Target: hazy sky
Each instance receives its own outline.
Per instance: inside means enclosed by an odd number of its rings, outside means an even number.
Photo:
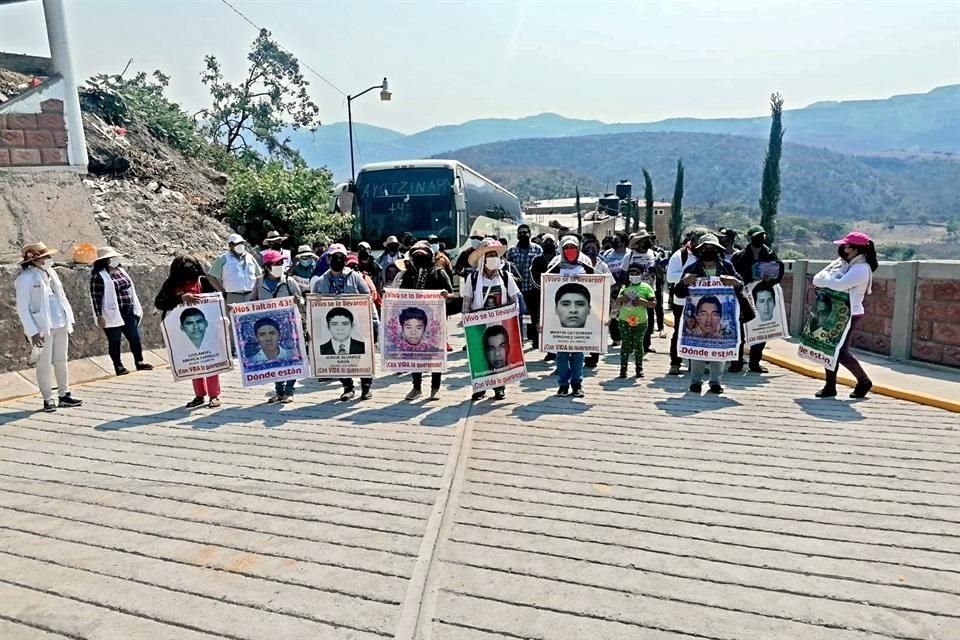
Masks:
[[[938,85],[960,83],[960,0],[718,1],[573,2],[564,0],[503,2],[276,0],[230,0],[255,23],[271,30],[280,43],[346,93],[356,93],[389,76],[394,102],[380,104],[375,92],[354,103],[354,119],[406,132],[483,117],[517,117],[544,112],[615,122],[649,121],[678,116],[715,117],[765,114],[767,97],[774,90],[782,92],[790,109],[821,100],[873,98],[927,91]],[[207,96],[199,80],[205,53],[218,56],[228,76],[239,77],[256,31],[220,0],[66,0],[76,67],[81,78],[102,72],[119,73],[131,57],[134,71],[160,69],[173,76],[169,93],[191,111],[201,106]],[[47,55],[40,0],[0,7],[0,50]],[[346,120],[345,97],[307,71],[324,122]]]

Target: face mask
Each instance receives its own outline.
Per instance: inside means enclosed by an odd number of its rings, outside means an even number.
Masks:
[[[369,257],[369,253],[368,252],[365,248],[361,247],[358,251],[358,258],[361,260],[365,260]]]
[[[845,245],[840,245],[837,250],[838,256],[844,260],[848,259],[845,251],[846,247]]]
[[[331,269],[337,272],[342,271],[345,265],[346,261],[346,257],[341,254],[335,254],[330,257],[330,265]]]
[[[715,262],[717,258],[717,252],[714,250],[710,250],[708,251],[701,251],[699,256],[701,261],[706,262]]]
[[[431,261],[431,257],[425,253],[419,252],[413,255],[413,263],[416,268],[421,269],[425,269],[430,267]]]
[[[490,271],[496,271],[501,267],[501,262],[499,257],[494,256],[492,257],[486,257],[484,263],[485,268]]]
[[[527,246],[530,242],[530,235],[525,233],[523,234],[518,234],[518,244],[522,246]]]
[[[546,253],[551,254],[555,253],[556,249],[555,243],[547,241],[542,244],[542,248]]]
[[[243,256],[245,252],[243,245],[234,245],[231,250],[234,254],[238,256]]]
[[[640,275],[631,275],[633,274],[629,275],[629,282],[632,284],[638,284],[642,282],[642,276]]]
[[[597,252],[596,248],[591,247],[584,250],[585,254],[592,259],[596,258],[598,252]]]
[[[398,252],[399,246],[400,245],[392,244],[386,247],[387,252],[391,254],[395,254]]]
[[[109,260],[108,264],[110,268],[114,268],[115,269],[119,267],[121,262],[119,258],[115,257]]]
[[[652,242],[648,240],[643,240],[640,245],[641,249],[645,251],[650,249],[651,247],[652,249]]]
[[[435,254],[439,252],[439,244],[437,243],[434,243],[430,244],[431,249],[434,253]]]
[[[284,272],[284,269],[283,265],[276,265],[270,267],[270,271],[271,275],[275,278],[281,278]]]
[[[563,253],[564,259],[568,262],[576,262],[579,256],[579,250],[576,248],[571,247],[563,249]]]
[[[315,265],[315,261],[312,259],[302,259],[298,261],[300,265],[306,268],[313,268]]]
[[[752,237],[751,240],[751,245],[758,248],[763,246],[765,238],[762,234]]]

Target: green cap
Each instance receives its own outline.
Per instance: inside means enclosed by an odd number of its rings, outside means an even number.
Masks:
[[[749,228],[747,232],[747,235],[750,239],[759,234],[766,234],[765,230],[762,226],[758,225],[754,225]]]

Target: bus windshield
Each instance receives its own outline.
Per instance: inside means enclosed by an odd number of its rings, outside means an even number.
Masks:
[[[409,232],[418,238],[427,238],[432,233],[449,246],[454,246],[457,238],[457,223],[454,209],[453,190],[454,171],[449,168],[400,168],[372,171],[361,171],[356,180],[355,210],[358,218],[362,238],[378,245],[388,236]]]

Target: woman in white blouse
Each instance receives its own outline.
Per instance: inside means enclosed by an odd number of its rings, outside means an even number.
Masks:
[[[134,361],[137,370],[152,370],[152,366],[144,361],[139,327],[143,312],[133,280],[127,272],[120,266],[122,256],[110,246],[98,248],[96,261],[91,272],[90,287],[91,299],[97,326],[103,330],[108,340],[108,351],[117,375],[125,375],[130,372],[124,367],[121,358],[121,346],[123,336],[127,338]]]
[[[850,296],[851,325],[838,354],[839,363],[849,370],[858,380],[850,398],[864,398],[872,387],[872,382],[858,361],[849,350],[850,339],[865,314],[863,303],[865,295],[871,293],[873,273],[878,267],[876,251],[873,241],[867,234],[855,231],[834,242],[838,247],[839,258],[815,275],[813,281],[814,286],[839,291],[846,291]],[[826,385],[814,395],[820,398],[836,397],[837,393],[836,385],[837,371],[825,370]]]

